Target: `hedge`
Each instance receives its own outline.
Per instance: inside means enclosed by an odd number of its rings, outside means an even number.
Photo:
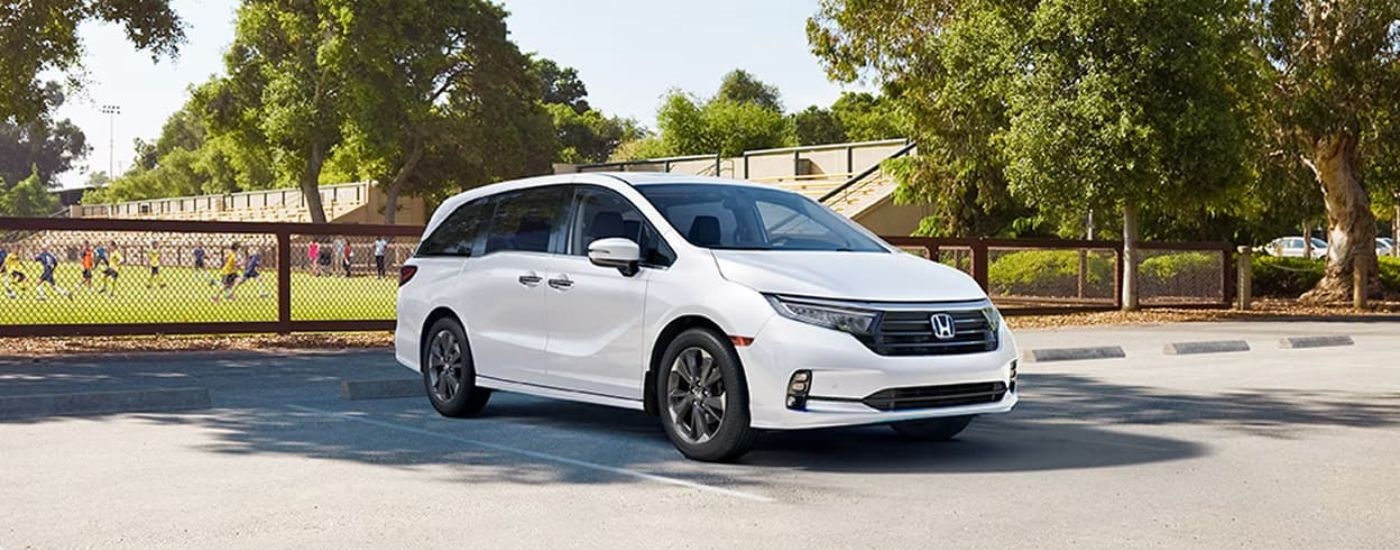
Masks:
[[[993,294],[1032,296],[1072,296],[1077,293],[1080,255],[1076,250],[1027,250],[1001,255],[991,262],[988,272],[988,283]],[[1086,287],[1111,293],[1114,268],[1113,258],[1090,252],[1086,257]]]
[[[1289,298],[1296,298],[1314,287],[1324,276],[1325,260],[1321,259],[1287,258],[1262,255],[1255,255],[1252,262],[1253,270],[1253,292],[1255,296]],[[1385,256],[1379,258],[1379,276],[1383,286],[1393,292],[1400,292],[1400,258]]]

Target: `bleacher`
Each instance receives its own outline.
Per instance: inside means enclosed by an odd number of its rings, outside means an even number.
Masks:
[[[273,189],[226,194],[168,198],[107,204],[73,205],[70,211],[70,217],[95,218],[150,219],[196,221],[289,222],[311,222],[310,213],[300,189]],[[320,186],[321,201],[328,221],[335,223],[382,223],[384,196],[372,181]],[[413,225],[425,222],[423,200],[410,197],[400,197],[396,223]]]

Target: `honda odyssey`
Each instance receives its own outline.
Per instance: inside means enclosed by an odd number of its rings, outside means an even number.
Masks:
[[[396,358],[403,365],[421,373],[430,403],[442,416],[467,417],[480,413],[496,390],[642,410],[659,417],[666,435],[685,456],[704,461],[729,461],[746,452],[759,432],[885,423],[905,437],[926,440],[953,439],[976,415],[1007,412],[1017,403],[1015,344],[1002,319],[979,286],[962,272],[900,251],[846,218],[797,193],[745,182],[688,175],[637,173],[581,173],[527,179],[475,188],[446,200],[433,214],[414,256],[402,267],[397,305]]]

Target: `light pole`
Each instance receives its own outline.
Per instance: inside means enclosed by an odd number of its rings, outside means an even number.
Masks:
[[[115,116],[121,114],[121,109],[119,105],[103,105],[100,109],[101,113],[109,115],[109,169],[107,175],[108,181],[115,179],[114,168],[114,122]]]

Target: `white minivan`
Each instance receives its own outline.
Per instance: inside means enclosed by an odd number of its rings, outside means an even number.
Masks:
[[[943,441],[958,435],[976,415],[1007,412],[1017,403],[1017,351],[1010,332],[981,288],[963,272],[902,252],[844,217],[797,193],[745,182],[688,175],[643,173],[581,173],[525,179],[477,188],[447,199],[434,213],[414,256],[402,266],[397,306],[396,357],[401,364],[421,373],[431,405],[444,416],[465,417],[480,413],[494,389],[641,410],[659,416],[665,432],[682,454],[697,460],[724,461],[743,455],[761,431],[887,423],[905,437]]]

